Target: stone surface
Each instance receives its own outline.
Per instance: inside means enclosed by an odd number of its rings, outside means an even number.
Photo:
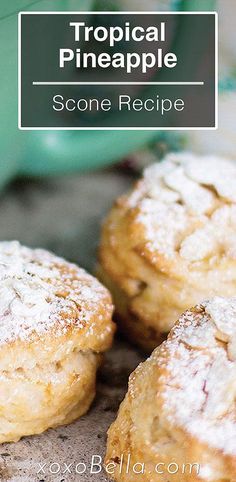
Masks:
[[[101,222],[104,216],[111,206],[115,198],[130,186],[131,182],[130,177],[115,171],[107,171],[93,172],[79,176],[67,176],[37,181],[21,180],[16,182],[1,195],[0,202],[0,240],[17,239],[24,244],[34,247],[43,247],[80,264],[91,271],[94,267],[96,252],[99,236]]]
[[[0,239],[18,239],[23,243],[33,247],[44,247],[75,262],[92,272],[95,262],[101,221],[115,198],[127,189],[131,182],[130,178],[115,171],[107,171],[97,173],[38,181],[19,181],[11,186],[2,194],[0,202]],[[104,456],[106,440],[106,432],[110,424],[115,418],[118,407],[126,392],[128,376],[142,359],[142,355],[125,341],[118,339],[113,348],[106,356],[98,377],[97,397],[89,413],[70,426],[50,430],[39,436],[28,437],[15,444],[5,444],[0,446],[0,480],[15,482],[65,482],[70,481],[97,482],[106,482],[108,479],[103,471],[97,474],[91,474],[92,455]],[[86,464],[77,467],[77,471],[85,470],[83,475],[76,474],[76,464]]]

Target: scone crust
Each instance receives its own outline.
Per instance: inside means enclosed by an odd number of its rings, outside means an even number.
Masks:
[[[137,182],[132,191],[117,200],[103,225],[99,256],[98,274],[100,278],[111,291],[115,302],[117,320],[129,339],[150,352],[166,337],[176,320],[184,310],[206,298],[217,295],[234,296],[236,287],[236,165],[229,160],[207,157],[196,157],[189,153],[183,154],[171,154],[162,162],[146,169],[141,180]]]
[[[111,477],[118,482],[131,482],[139,480],[143,482],[166,482],[170,480],[176,482],[231,482],[235,481],[236,461],[235,375],[236,361],[236,298],[226,299],[217,297],[184,313],[169,335],[168,340],[155,350],[149,359],[138,367],[130,377],[128,392],[121,406],[116,420],[109,429],[105,467],[111,463],[115,464],[115,470]],[[134,474],[132,468],[137,463],[145,463],[145,472],[140,475]],[[177,464],[178,470],[176,474],[168,473],[169,464]],[[126,472],[128,455],[130,467],[128,476]],[[158,474],[154,471],[158,463],[158,470],[164,472]],[[193,464],[191,474],[188,464]],[[125,461],[121,470],[121,458]]]
[[[96,372],[101,360],[101,354],[111,346],[114,330],[112,319],[113,306],[109,292],[93,277],[77,266],[44,250],[27,248],[16,242],[1,242],[0,247],[0,312],[1,316],[0,333],[0,443],[19,440],[20,436],[40,433],[48,428],[71,422],[87,411],[95,395]]]
[[[22,246],[17,242],[0,242],[0,293],[2,300],[0,307],[3,322],[0,326],[0,368],[4,369],[10,365],[17,368],[22,362],[26,368],[28,357],[30,365],[34,356],[40,364],[55,361],[66,355],[68,351],[79,346],[81,350],[91,350],[95,352],[103,352],[110,347],[114,331],[114,326],[111,320],[113,309],[111,297],[107,289],[91,275],[81,268],[58,257],[51,253],[41,249],[32,249]]]

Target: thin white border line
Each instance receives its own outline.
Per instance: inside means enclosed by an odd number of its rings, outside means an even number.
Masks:
[[[117,12],[111,11],[82,11],[81,10],[77,11],[22,11],[17,14],[19,15],[40,15],[38,14],[45,15],[81,15],[85,14],[86,15],[90,14],[95,15],[127,15],[127,14],[131,15],[135,14],[136,15],[154,15],[152,14],[161,15],[199,15],[197,14],[204,15],[208,15],[210,14],[215,15],[219,12],[213,11],[185,11],[187,12],[181,11],[152,11],[122,11]]]
[[[49,131],[53,130],[84,131],[140,131],[199,131],[213,131],[218,129],[218,96],[219,92],[218,79],[218,12],[214,11],[194,11],[182,12],[174,11],[176,12],[164,11],[145,11],[137,12],[133,11],[117,12],[106,11],[106,12],[101,11],[97,12],[89,11],[52,11],[48,12],[36,11],[22,11],[18,13],[18,129],[28,131]],[[215,71],[215,126],[211,127],[145,127],[75,127],[22,127],[21,122],[21,19],[22,15],[56,15],[74,15],[93,14],[97,15],[100,14],[107,15],[111,14],[118,15],[126,14],[147,15],[151,14],[160,15],[215,15]]]
[[[50,82],[52,81],[46,82],[41,82],[36,81],[32,82],[33,87],[34,86],[60,86],[75,85],[96,86],[105,85],[103,86],[124,85],[144,85],[149,86],[156,85],[163,86],[168,85],[173,86],[177,85],[196,86],[204,86],[204,82],[149,82],[62,82]]]
[[[22,128],[21,123],[21,14],[19,14],[18,17],[18,128],[20,129]]]
[[[164,127],[159,127],[89,127],[65,127],[67,128],[59,127],[19,127],[20,130],[30,130],[37,131],[35,130],[48,131],[62,130],[75,131],[83,130],[92,131],[199,131],[197,130],[204,131],[213,131],[217,130],[217,126],[211,127]]]

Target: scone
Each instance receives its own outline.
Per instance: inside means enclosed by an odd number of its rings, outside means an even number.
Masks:
[[[131,192],[117,200],[103,227],[99,256],[98,275],[105,285],[110,288],[115,302],[117,318],[121,328],[132,341],[148,350],[155,348],[166,336],[175,321],[185,309],[215,295],[232,296],[236,295],[236,163],[224,159],[212,157],[198,157],[189,153],[169,154],[165,160],[146,169],[141,180],[136,184]]]
[[[128,392],[121,406],[116,420],[109,430],[105,467],[110,476],[120,482],[140,481],[145,482],[232,482],[236,479],[236,299],[216,297],[184,313],[169,335],[168,340],[155,350],[148,360],[139,366],[130,377]]]
[[[38,434],[49,428],[72,422],[87,411],[95,395],[95,387],[96,371],[101,359],[101,354],[111,346],[114,328],[111,320],[112,312],[112,305],[109,293],[98,281],[83,270],[48,252],[40,249],[30,249],[22,246],[17,242],[0,242],[0,423],[0,443],[19,440],[24,435]]]

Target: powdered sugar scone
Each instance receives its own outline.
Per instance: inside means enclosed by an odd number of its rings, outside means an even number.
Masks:
[[[100,362],[101,354],[111,346],[114,328],[111,320],[112,312],[112,305],[109,293],[98,281],[83,270],[48,252],[40,249],[30,249],[22,246],[17,242],[0,242],[0,427],[0,443],[4,442],[17,441],[22,436],[40,433],[46,429],[71,422],[87,411],[95,395],[95,386],[96,370]]]
[[[141,180],[136,184],[131,192],[118,199],[104,224],[99,255],[100,261],[98,272],[100,277],[113,293],[119,323],[121,328],[131,340],[148,350],[153,349],[169,332],[174,322],[185,309],[198,303],[202,300],[215,295],[232,296],[236,294],[236,163],[226,159],[214,157],[199,157],[189,153],[169,154],[165,160],[146,169]]]
[[[109,430],[107,452],[105,463],[110,474],[116,481],[123,482],[141,481],[146,482],[234,482],[236,471],[236,409],[235,404],[236,386],[236,299],[216,297],[184,313],[169,335],[168,340],[155,350],[149,359],[138,367],[130,377],[128,392],[121,406],[116,420]]]

